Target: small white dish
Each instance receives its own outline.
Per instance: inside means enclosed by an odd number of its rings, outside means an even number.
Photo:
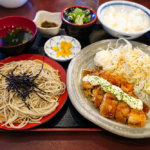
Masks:
[[[57,35],[58,34],[62,23],[61,16],[61,12],[50,12],[42,10],[41,10],[37,12],[33,21],[34,21],[37,26],[38,31],[42,34],[43,37],[49,37],[53,35]],[[45,21],[52,22],[53,22],[59,25],[57,27],[45,28],[41,27],[41,23]]]
[[[29,0],[0,0],[0,6],[2,6],[8,8],[17,8],[22,6]]]
[[[62,35],[60,36],[56,36],[47,40],[44,46],[44,50],[47,55],[48,56],[53,59],[57,61],[61,61],[62,62],[67,61],[71,59],[79,53],[81,49],[81,45],[80,45],[79,41],[74,38],[69,36]],[[64,57],[61,56],[57,57],[56,51],[51,48],[55,46],[60,46],[61,41],[71,42],[72,44],[72,48],[69,50],[73,53],[71,55]]]

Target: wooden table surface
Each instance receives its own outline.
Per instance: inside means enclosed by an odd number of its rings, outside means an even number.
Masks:
[[[78,150],[80,149],[89,150],[87,149],[96,150],[119,149],[124,150],[130,149],[135,150],[143,149],[144,150],[150,150],[150,138],[144,139],[129,139],[118,136],[113,134],[106,131],[102,131],[98,132],[94,131],[96,132],[18,132],[14,133],[10,132],[4,132],[0,133],[0,150],[9,150],[7,149],[16,150],[24,150],[28,149],[35,150],[44,150],[49,149],[54,150],[52,149],[59,150],[57,149],[74,150]],[[0,6],[0,17],[10,16],[15,15],[25,16],[31,19],[33,19],[35,15],[35,13],[39,10],[45,10],[49,11],[54,12],[60,11],[66,7],[71,5],[78,4],[88,5],[92,7],[96,10],[97,6],[109,0],[99,0],[101,1],[95,0],[29,0],[25,5],[19,8],[14,9],[10,9],[4,8]],[[136,2],[142,4],[150,9],[150,1],[148,0],[133,0]]]

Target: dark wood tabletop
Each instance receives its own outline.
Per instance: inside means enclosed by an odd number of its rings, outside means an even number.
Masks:
[[[135,150],[139,150],[141,149],[146,150],[150,150],[150,138],[144,139],[129,139],[115,135],[109,132],[104,130],[105,131],[60,131],[52,131],[44,132],[39,131],[9,132],[0,132],[0,150],[9,150],[7,149],[16,150],[24,150],[28,149],[35,150],[45,150],[49,149],[54,150],[62,149],[69,150],[81,150],[79,149],[87,150],[91,149],[92,150],[106,150],[110,149],[131,150],[129,149]],[[20,16],[24,16],[33,19],[35,15],[38,10],[45,10],[53,12],[59,12],[66,7],[72,5],[76,5],[80,4],[89,6],[96,10],[98,6],[104,2],[109,0],[99,0],[101,1],[95,0],[28,0],[28,2],[23,6],[19,8],[11,9],[5,8],[0,6],[0,17],[19,15]],[[150,9],[150,0],[132,0],[145,6]]]

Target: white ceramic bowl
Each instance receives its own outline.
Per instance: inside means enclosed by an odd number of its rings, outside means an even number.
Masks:
[[[67,61],[71,59],[77,55],[80,51],[81,50],[81,46],[78,40],[70,36],[60,35],[62,36],[56,36],[47,40],[44,46],[44,50],[47,55],[48,56],[53,59],[57,61],[58,61],[62,62]],[[66,57],[61,57],[63,56],[57,57],[56,51],[53,50],[52,47],[58,46],[59,48],[61,41],[64,41],[72,43],[72,48],[69,50],[73,53],[72,54]]]
[[[8,8],[16,8],[20,7],[25,4],[28,0],[0,0],[0,6],[2,6]]]
[[[146,28],[144,30],[131,32],[121,31],[120,29],[120,31],[115,28],[112,27],[103,21],[102,16],[107,8],[110,6],[111,6],[118,10],[116,11],[119,12],[123,7],[124,11],[126,9],[128,10],[139,9],[146,14],[149,21],[150,23],[150,10],[147,8],[139,4],[133,2],[125,1],[111,1],[104,3],[102,5],[101,4],[97,10],[97,15],[99,20],[103,26],[106,31],[110,34],[115,37],[122,37],[128,39],[132,39],[140,37],[142,35],[150,30],[150,25]]]
[[[42,10],[41,10],[37,12],[33,21],[34,21],[37,26],[38,31],[42,34],[43,37],[49,37],[53,35],[57,35],[58,34],[62,23],[61,16],[61,12],[50,12]],[[45,21],[51,22],[55,22],[55,23],[59,25],[57,27],[45,28],[41,27],[41,23]]]

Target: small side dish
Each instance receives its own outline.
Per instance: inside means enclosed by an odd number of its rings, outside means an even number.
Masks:
[[[91,8],[87,6],[79,5],[72,5],[74,6],[70,6],[61,11],[61,18],[63,22],[65,29],[65,30],[67,34],[80,40],[81,41],[80,39],[85,39],[86,41],[86,37],[88,37],[92,30],[92,26],[96,23],[97,17],[96,11]]]
[[[76,7],[77,8],[72,8],[70,12],[65,12],[65,16],[69,19],[68,20],[76,24],[81,25],[85,23],[91,22],[90,21],[92,17],[91,16],[90,10],[88,9],[83,10],[83,9]]]
[[[57,35],[59,32],[62,22],[61,17],[61,13],[59,12],[51,12],[43,10],[39,10],[36,14],[34,20],[33,20],[37,26],[38,31],[40,32],[43,37],[49,37],[53,35]]]
[[[44,46],[45,53],[50,57],[53,59],[57,60],[58,61],[67,61],[71,59],[76,55],[77,55],[80,50],[81,50],[81,46],[79,42],[74,38],[69,36],[65,36],[61,35],[63,36],[56,36],[47,40]]]
[[[82,6],[74,5],[76,6],[72,6],[65,8],[66,9],[62,10],[61,15],[61,17],[63,21],[66,25],[69,25],[75,27],[82,27],[80,28],[88,27],[92,26],[96,21],[97,20],[97,16],[95,11],[91,8],[86,6]]]

